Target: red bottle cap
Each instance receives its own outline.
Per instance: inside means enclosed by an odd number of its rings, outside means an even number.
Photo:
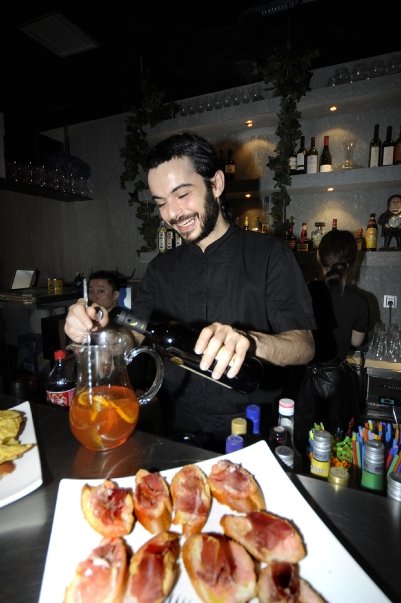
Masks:
[[[54,359],[57,360],[65,359],[67,354],[65,350],[56,350],[54,353]]]

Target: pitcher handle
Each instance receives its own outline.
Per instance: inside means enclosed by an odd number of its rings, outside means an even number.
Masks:
[[[125,362],[128,364],[137,356],[142,353],[145,353],[149,355],[153,358],[155,364],[156,372],[154,380],[147,391],[144,392],[138,399],[139,405],[145,405],[149,403],[158,392],[162,384],[164,376],[164,366],[161,358],[154,348],[147,346],[141,346],[132,349],[125,354]]]

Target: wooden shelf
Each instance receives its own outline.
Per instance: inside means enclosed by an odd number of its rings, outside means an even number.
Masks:
[[[0,189],[46,198],[50,198],[59,201],[67,202],[84,201],[92,200],[92,198],[73,194],[64,193],[41,187],[36,185],[16,182],[6,179],[0,177]]]

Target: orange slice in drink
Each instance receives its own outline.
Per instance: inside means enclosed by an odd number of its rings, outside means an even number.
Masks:
[[[136,421],[138,413],[133,403],[131,406],[125,405],[124,408],[113,402],[109,402],[111,408],[115,409],[124,421],[128,423],[133,423]]]

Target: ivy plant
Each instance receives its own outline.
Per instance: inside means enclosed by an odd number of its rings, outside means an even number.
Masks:
[[[120,178],[121,187],[125,189],[128,182],[133,182],[133,189],[129,194],[128,205],[136,207],[136,217],[140,223],[138,230],[143,237],[144,243],[137,251],[138,253],[156,250],[156,237],[160,219],[153,202],[140,194],[148,188],[145,179],[145,169],[147,157],[150,149],[148,142],[148,131],[162,121],[174,117],[178,111],[178,105],[172,102],[165,102],[165,95],[151,82],[149,77],[145,77],[143,83],[142,104],[138,107],[133,107],[126,121],[125,147],[120,150],[124,168]]]
[[[298,140],[302,134],[300,121],[301,113],[298,109],[298,102],[310,89],[310,81],[312,76],[311,65],[311,60],[318,55],[317,51],[310,51],[302,57],[287,48],[274,50],[271,56],[259,65],[259,71],[265,83],[272,85],[273,95],[281,97],[277,128],[275,133],[279,140],[275,150],[275,156],[269,156],[267,166],[273,171],[274,189],[271,198],[272,204],[270,213],[272,217],[275,234],[283,237],[287,231],[288,226],[294,222],[293,217],[287,218],[287,210],[291,200],[288,190],[292,182],[289,167],[289,160]]]

